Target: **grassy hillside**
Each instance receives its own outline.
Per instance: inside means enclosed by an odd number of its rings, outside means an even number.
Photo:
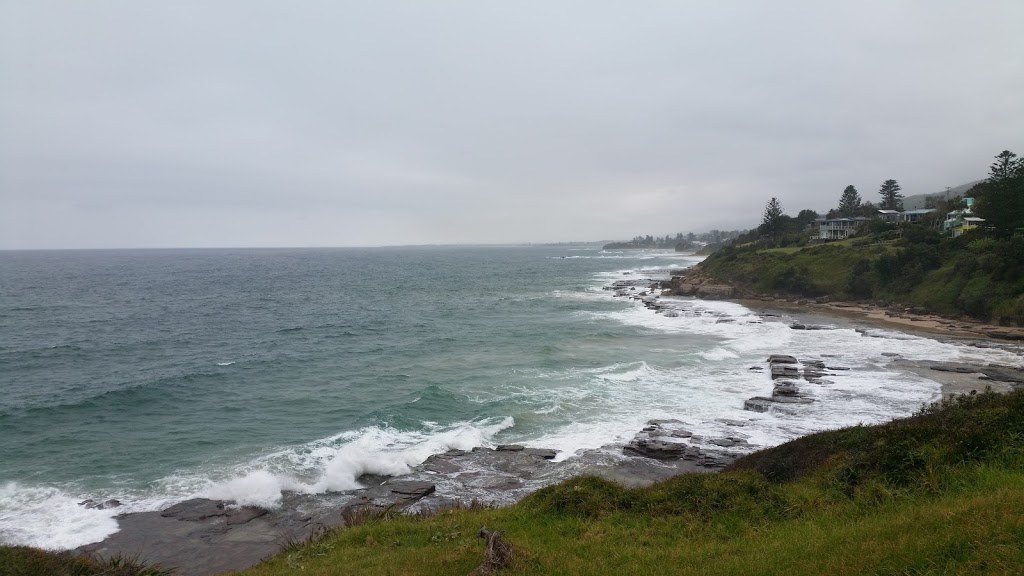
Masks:
[[[956,239],[945,238],[934,232],[910,226],[898,241],[882,234],[821,245],[784,248],[762,249],[755,246],[727,247],[711,255],[700,267],[712,277],[733,283],[750,292],[762,294],[784,294],[810,297],[827,296],[842,300],[876,300],[913,306],[949,316],[962,315],[996,323],[1024,325],[1024,236],[998,240],[991,238],[966,236]]]

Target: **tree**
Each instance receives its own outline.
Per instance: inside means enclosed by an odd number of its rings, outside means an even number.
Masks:
[[[800,211],[795,219],[796,223],[801,227],[805,227],[815,221],[819,216],[817,212],[811,209],[804,209]]]
[[[879,192],[882,198],[881,207],[882,209],[902,211],[903,205],[902,203],[903,197],[900,193],[901,188],[897,181],[893,179],[887,179],[881,186]]]
[[[870,217],[877,216],[877,212],[878,206],[869,201],[865,201],[861,206],[859,212],[861,216]]]
[[[772,197],[770,201],[767,203],[763,213],[763,219],[759,229],[762,235],[768,236],[774,239],[780,231],[780,226],[783,215],[783,210],[781,205],[777,198]]]
[[[1008,237],[1013,235],[1017,229],[1024,228],[1024,162],[1007,149],[995,157],[996,161],[991,165],[989,178],[971,189],[969,193],[977,199],[972,210],[985,220],[986,227],[991,227],[996,236]]]
[[[1005,150],[996,156],[996,160],[990,167],[990,176],[988,180],[991,182],[997,182],[1013,178],[1020,175],[1021,171],[1024,170],[1024,159],[1018,159],[1016,154],[1007,150]]]
[[[841,216],[848,217],[852,217],[857,215],[861,207],[861,198],[856,188],[852,185],[848,185],[843,192],[839,204],[838,212]]]

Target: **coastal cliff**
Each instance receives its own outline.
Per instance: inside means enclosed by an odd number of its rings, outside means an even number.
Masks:
[[[707,299],[739,299],[806,304],[838,310],[858,312],[885,320],[900,320],[965,334],[1024,341],[1024,239],[1018,238],[998,242],[985,239],[948,241],[928,235],[922,240],[909,236],[897,243],[836,243],[798,248],[728,247],[715,253],[699,264],[673,277],[664,287],[669,295],[692,296]]]

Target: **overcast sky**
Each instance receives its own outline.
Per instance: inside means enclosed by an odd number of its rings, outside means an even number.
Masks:
[[[86,1],[0,0],[0,249],[37,248],[248,246],[347,246],[392,244],[541,242],[630,238],[635,235],[753,227],[769,197],[777,196],[787,211],[834,208],[845,185],[856,184],[865,200],[877,201],[880,182],[895,177],[907,194],[937,191],[983,177],[993,156],[1005,148],[1024,153],[1024,1],[884,2],[433,1],[429,2]]]

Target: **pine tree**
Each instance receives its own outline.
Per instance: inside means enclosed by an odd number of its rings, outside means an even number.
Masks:
[[[985,219],[985,226],[990,227],[997,236],[1011,236],[1019,229],[1024,228],[1024,161],[1008,150],[1005,150],[995,157],[996,161],[991,165],[989,178],[984,182],[974,187],[969,193],[977,197],[973,210],[981,217]]]
[[[897,210],[902,211],[903,207],[902,201],[904,197],[900,193],[901,188],[897,181],[893,179],[887,179],[881,186],[879,192],[882,198],[881,208],[888,210]]]
[[[773,196],[766,206],[764,210],[762,223],[759,228],[760,232],[764,235],[774,238],[780,233],[779,227],[783,214],[782,204]]]
[[[844,217],[853,217],[860,211],[861,205],[861,198],[856,188],[852,185],[848,185],[844,190],[841,197],[838,209],[839,214]]]

